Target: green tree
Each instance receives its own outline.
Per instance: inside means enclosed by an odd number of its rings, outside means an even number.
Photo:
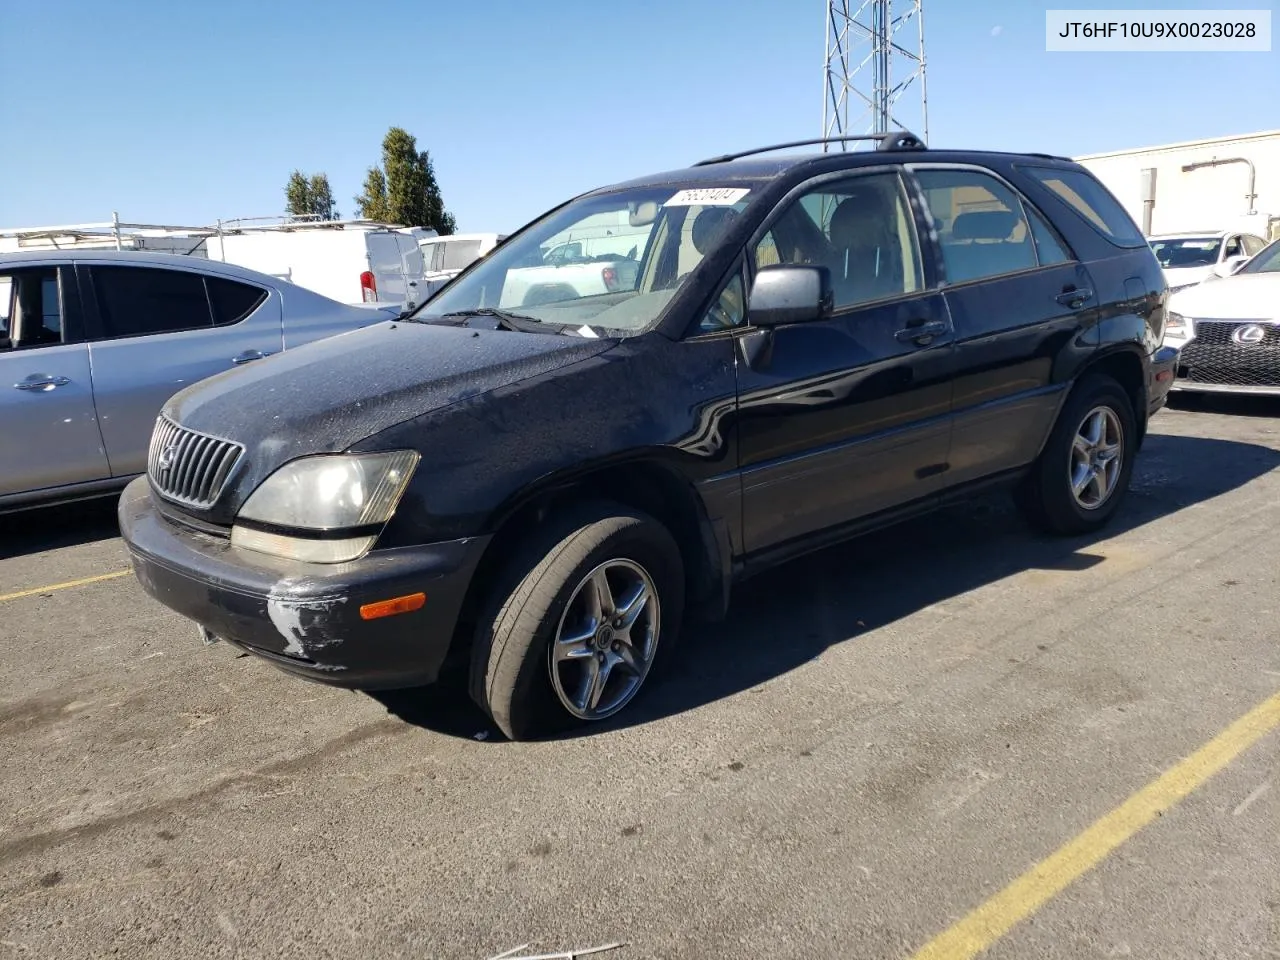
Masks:
[[[452,234],[456,229],[456,219],[447,211],[429,154],[417,150],[416,139],[402,128],[392,127],[384,138],[382,145],[382,166],[369,168],[362,195],[355,198],[361,217],[404,225],[432,228],[442,235]]]
[[[321,219],[332,220],[341,219],[335,204],[331,187],[325,173],[312,174],[309,183],[309,196],[311,212]]]
[[[286,212],[290,217],[325,220],[338,218],[339,214],[334,205],[332,191],[326,174],[322,173],[313,174],[309,178],[302,172],[295,169],[290,175],[285,188],[286,200]]]
[[[301,171],[295,169],[290,175],[285,189],[286,199],[286,213],[291,217],[298,217],[311,213],[310,192],[310,185],[307,179]]]
[[[355,200],[359,217],[380,222],[392,222],[388,203],[386,181],[381,169],[376,166],[368,170],[363,191]]]

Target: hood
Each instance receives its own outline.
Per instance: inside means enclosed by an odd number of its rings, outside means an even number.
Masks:
[[[1201,282],[1213,274],[1213,266],[1164,268],[1163,273],[1167,284],[1170,289]]]
[[[1259,273],[1212,279],[1175,294],[1169,300],[1167,309],[1192,318],[1280,320],[1280,273]]]
[[[247,464],[238,471],[237,488],[251,488],[279,465],[302,455],[340,451],[393,425],[477,395],[564,367],[609,350],[614,341],[561,335],[473,329],[403,322],[379,324],[317,341],[209,378],[180,391],[165,405],[164,414],[182,426],[245,444]]]

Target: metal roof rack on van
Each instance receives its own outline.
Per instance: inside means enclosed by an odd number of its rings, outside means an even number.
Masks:
[[[216,231],[206,226],[183,226],[124,222],[114,215],[111,221],[75,224],[25,227],[0,228],[0,237],[31,238],[113,239],[118,240],[126,236],[160,236],[180,234],[186,236],[206,236]]]
[[[272,215],[218,220],[214,231],[225,233],[240,233],[274,231],[288,232],[318,229],[341,230],[349,228],[366,229],[381,229],[405,231],[415,229],[399,224],[360,218],[328,220],[308,215],[291,216]]]
[[[390,230],[411,233],[424,239],[438,235],[435,230],[365,219],[323,220],[307,215],[293,217],[279,215],[218,220],[216,224],[199,226],[129,222],[121,220],[118,213],[113,212],[111,221],[59,225],[0,228],[0,238],[14,241],[19,248],[44,244],[56,248],[90,245],[113,245],[117,249],[124,249],[126,243],[164,238],[202,240],[221,236],[275,231],[290,232],[305,230]]]
[[[876,151],[917,150],[927,149],[924,141],[909,131],[900,130],[890,132],[811,139],[766,146],[710,158],[697,162],[692,166],[701,166],[727,162],[756,154],[794,147],[858,141],[877,141]]]

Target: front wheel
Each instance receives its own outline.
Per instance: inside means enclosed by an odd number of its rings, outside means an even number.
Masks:
[[[653,518],[622,506],[601,504],[554,517],[512,562],[496,589],[473,642],[472,694],[509,739],[523,740],[612,717],[630,704],[675,642],[683,607],[684,575],[679,549],[668,531]]]
[[[1043,451],[1019,491],[1019,502],[1029,519],[1040,528],[1060,536],[1096,532],[1113,517],[1128,489],[1138,437],[1132,402],[1120,384],[1108,375],[1092,374],[1079,382],[1064,406]]]

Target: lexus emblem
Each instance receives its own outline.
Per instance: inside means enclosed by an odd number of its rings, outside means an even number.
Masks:
[[[1238,327],[1232,334],[1232,340],[1237,343],[1242,344],[1255,344],[1260,342],[1266,337],[1266,331],[1264,327],[1258,324],[1246,324]]]
[[[166,471],[172,466],[177,454],[177,450],[176,445],[170,444],[162,450],[157,459],[157,469],[162,472]]]

